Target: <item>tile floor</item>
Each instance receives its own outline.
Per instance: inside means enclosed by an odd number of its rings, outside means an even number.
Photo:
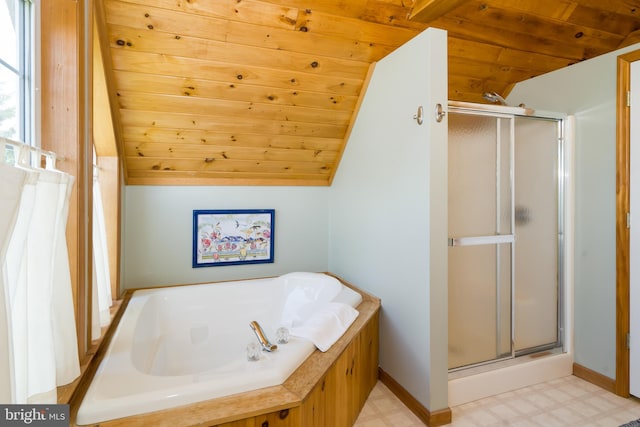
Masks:
[[[640,399],[624,399],[573,376],[563,378],[472,402],[452,408],[453,420],[449,427],[496,427],[500,426],[543,427],[565,426],[578,427],[615,427],[640,418]],[[384,384],[378,382],[368,399],[356,422],[355,427],[400,427],[423,426],[422,422],[395,397]]]

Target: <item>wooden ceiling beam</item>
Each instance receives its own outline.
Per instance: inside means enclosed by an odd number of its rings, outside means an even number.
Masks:
[[[429,22],[434,20],[453,10],[467,1],[468,0],[417,0],[411,11],[409,18],[410,20],[422,22]]]

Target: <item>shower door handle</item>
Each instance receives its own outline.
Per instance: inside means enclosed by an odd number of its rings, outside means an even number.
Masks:
[[[449,246],[453,247],[456,246],[468,246],[485,245],[494,244],[515,243],[515,235],[510,234],[508,235],[493,235],[485,236],[463,237],[459,237],[449,238]]]

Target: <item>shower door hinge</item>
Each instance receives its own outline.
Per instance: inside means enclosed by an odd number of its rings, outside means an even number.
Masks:
[[[630,342],[631,338],[630,333],[627,333],[626,339],[627,343],[626,343],[627,345],[627,349],[630,349]]]
[[[626,101],[626,105],[627,107],[631,107],[631,91],[627,91]]]
[[[626,225],[627,229],[630,229],[631,225],[631,217],[630,212],[627,212],[626,215]]]

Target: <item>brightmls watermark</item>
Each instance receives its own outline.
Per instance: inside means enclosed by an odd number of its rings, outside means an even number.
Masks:
[[[0,405],[0,427],[28,426],[47,427],[69,427],[70,423],[69,418],[70,413],[68,404],[33,404],[17,405],[19,404],[5,405]]]

